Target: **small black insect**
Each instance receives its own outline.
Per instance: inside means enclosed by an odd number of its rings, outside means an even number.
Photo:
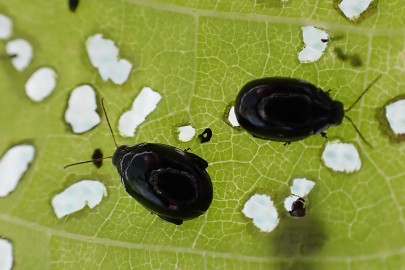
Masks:
[[[294,201],[291,207],[291,211],[289,211],[289,214],[294,217],[302,217],[306,215],[305,199],[301,197],[297,196],[298,197],[297,200]]]
[[[329,39],[327,38],[323,38],[322,37],[321,42],[325,43],[329,42]]]
[[[102,149],[96,148],[98,149],[95,149],[93,153],[91,159],[92,157],[93,164],[98,168],[100,168],[102,166],[103,158],[103,154],[101,150]]]
[[[204,159],[192,153],[165,144],[149,143],[142,143],[131,146],[123,145],[118,147],[102,101],[102,106],[112,135],[117,148],[113,156],[108,158],[112,158],[112,162],[121,177],[121,182],[128,194],[137,200],[144,207],[164,220],[180,226],[184,220],[194,219],[207,211],[213,199],[213,187],[209,174],[205,171],[209,164]],[[73,165],[91,162],[93,161],[85,161],[64,166],[66,168]]]
[[[324,137],[327,137],[325,131],[331,126],[335,126],[340,125],[344,117],[349,120],[364,141],[368,144],[350,118],[345,115],[360,99],[381,76],[380,75],[369,85],[352,105],[348,109],[344,110],[343,105],[340,101],[333,100],[328,93],[308,82],[300,79],[280,77],[274,77],[258,79],[247,83],[240,91],[235,102],[235,112],[238,122],[244,129],[255,137],[268,140],[287,142],[300,140],[315,134],[320,134]]]
[[[209,142],[211,140],[212,136],[212,134],[213,134],[211,129],[210,128],[206,128],[203,133],[199,134],[198,137],[201,143]]]
[[[79,4],[79,0],[69,0],[68,5],[69,3],[69,9],[73,12],[75,12]]]

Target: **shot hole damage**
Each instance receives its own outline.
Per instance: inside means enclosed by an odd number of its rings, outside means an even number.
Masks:
[[[379,122],[381,130],[382,130],[383,134],[387,135],[393,142],[400,142],[405,141],[405,95],[400,95],[390,100],[382,107],[377,110],[376,117]]]
[[[5,197],[15,190],[19,182],[33,160],[35,156],[35,150],[34,146],[27,144],[20,144],[22,145],[17,145],[11,148],[1,157],[0,162],[0,197]]]
[[[13,266],[14,257],[13,252],[13,245],[9,240],[5,239],[0,236],[0,270],[11,270]]]
[[[253,219],[253,223],[260,231],[265,232],[270,232],[274,230],[277,226],[279,222],[278,214],[276,209],[272,201],[270,196],[262,194],[256,194],[249,198],[249,199],[245,204],[241,212],[247,217]]]
[[[321,57],[325,50],[329,39],[328,34],[324,31],[311,26],[303,26],[302,29],[303,35],[303,39],[305,46],[302,51],[298,55],[299,61],[305,63],[315,62]]]
[[[391,128],[396,135],[401,135],[399,134],[405,135],[405,99],[401,99],[403,100],[399,100],[387,105],[385,109],[386,111],[386,117]]]
[[[360,156],[356,148],[353,144],[349,143],[344,143],[337,141],[327,142],[322,154],[322,160],[325,166],[337,172],[341,172],[352,173],[360,170],[361,164]]]
[[[13,24],[10,18],[2,14],[0,14],[0,40],[4,40],[9,38],[11,36],[12,32]]]
[[[129,76],[130,72],[132,68],[132,65],[127,59],[118,59],[119,51],[112,40],[106,39],[103,38],[102,34],[97,34],[88,38],[86,42],[86,47],[88,55],[93,66],[98,69],[100,75],[103,80],[106,81],[109,79],[116,84],[120,85],[126,82]]]
[[[365,19],[377,12],[378,4],[378,0],[335,0],[333,5],[336,10],[340,13],[348,20],[354,23],[361,23]]]
[[[127,137],[131,137],[135,136],[135,131],[137,127],[145,121],[147,116],[155,110],[162,97],[159,93],[153,90],[149,87],[144,87],[135,99],[131,109],[122,114],[119,120],[119,124],[118,128],[121,135]]]
[[[82,180],[77,182],[70,186],[60,193],[54,196],[51,203],[55,214],[58,218],[61,218],[68,215],[83,209],[86,205],[90,208],[93,208],[102,202],[103,197],[107,196],[107,190],[103,183],[102,183],[97,180]]]
[[[32,101],[36,102],[40,102],[47,98],[54,90],[56,88],[57,80],[57,75],[55,71],[51,68],[47,67],[43,67],[35,71],[27,81],[25,85],[25,91],[27,95]]]
[[[187,142],[192,140],[196,134],[196,131],[194,127],[190,125],[184,125],[186,126],[181,126],[177,128],[177,138],[182,142]]]
[[[27,41],[23,39],[14,39],[16,40],[9,41],[6,45],[6,51],[9,56],[13,56],[15,57],[10,57],[11,59],[12,64],[16,70],[21,71],[28,67],[32,59],[33,55],[33,50],[31,44]]]
[[[237,120],[235,112],[235,107],[233,106],[231,106],[229,110],[229,112],[227,116],[227,120],[233,128],[234,127],[240,127],[240,126]]]
[[[100,123],[101,119],[97,111],[97,102],[95,90],[89,85],[81,85],[73,90],[70,95],[68,102],[68,106],[65,112],[65,120],[71,127],[74,133],[83,133],[88,131],[92,129]]]

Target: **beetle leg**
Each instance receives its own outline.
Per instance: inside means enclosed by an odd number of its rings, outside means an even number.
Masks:
[[[189,147],[187,148],[182,151],[187,152],[192,149]]]
[[[329,95],[331,91],[331,89],[330,88],[329,90],[325,92]]]
[[[321,132],[321,136],[326,139],[328,138],[327,135],[327,133],[325,132]]]
[[[292,144],[291,143],[291,141],[288,141],[283,144],[285,146]]]

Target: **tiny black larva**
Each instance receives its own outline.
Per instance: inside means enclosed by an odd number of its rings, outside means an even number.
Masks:
[[[300,140],[315,134],[320,134],[326,138],[325,131],[331,126],[336,126],[341,124],[343,118],[348,119],[363,140],[368,144],[350,118],[345,115],[345,112],[349,111],[371,87],[381,76],[380,75],[370,83],[358,98],[348,109],[344,110],[343,105],[340,101],[333,100],[328,93],[306,81],[294,78],[278,77],[272,77],[259,79],[249,82],[243,86],[238,95],[235,102],[235,112],[238,122],[244,129],[255,137],[268,140],[288,142]]]
[[[127,193],[137,200],[144,207],[164,220],[180,226],[184,220],[193,219],[201,215],[208,210],[213,198],[213,187],[209,174],[205,171],[209,163],[197,155],[165,144],[149,143],[142,143],[131,146],[123,145],[118,147],[113,133],[104,107],[103,100],[101,100],[103,109],[112,135],[117,148],[113,156],[108,158],[112,158],[112,162],[121,177],[121,181]],[[94,161],[94,160],[71,164],[65,167],[66,168],[70,166]]]

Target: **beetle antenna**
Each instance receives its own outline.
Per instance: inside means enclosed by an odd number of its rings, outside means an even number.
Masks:
[[[104,104],[104,100],[105,99],[101,98],[101,102],[104,113],[109,127],[111,133],[116,147],[118,148],[118,144],[117,143],[112,129],[109,120]]]
[[[65,169],[72,166],[77,165],[93,162],[101,161],[102,160],[112,158],[112,156],[108,156],[110,157],[105,157],[96,159],[92,159],[92,160],[85,161],[74,163],[64,166],[64,170]]]
[[[348,116],[344,115],[344,116],[352,125],[361,138],[369,147],[373,148],[373,147],[363,136],[360,131],[354,123]]]
[[[349,108],[344,111],[347,112],[351,110],[358,102],[366,93],[381,77],[383,75],[381,74],[375,78],[366,88],[354,102]]]

